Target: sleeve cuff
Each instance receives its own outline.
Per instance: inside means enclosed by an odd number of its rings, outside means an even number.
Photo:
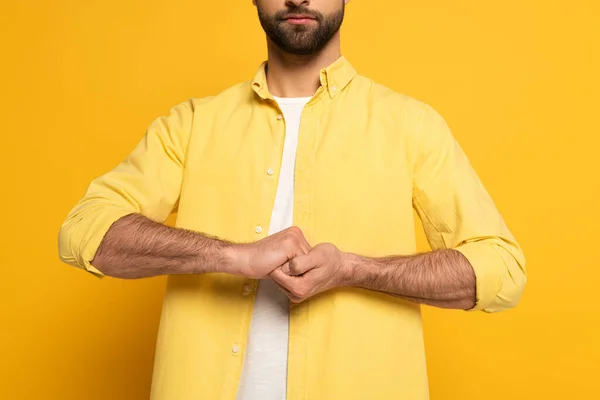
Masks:
[[[498,273],[498,255],[495,250],[485,243],[477,242],[470,242],[454,249],[463,254],[470,263],[474,271],[476,279],[476,302],[475,306],[467,311],[476,311],[485,310],[494,300],[500,291],[502,286],[501,277],[501,273]]]
[[[102,214],[102,216],[96,220],[92,226],[85,232],[85,236],[80,249],[81,264],[84,268],[87,271],[98,277],[104,277],[104,274],[92,265],[91,263],[105,235],[114,222],[127,215],[132,213],[132,210],[116,209]]]
[[[129,209],[111,209],[103,211],[89,222],[84,225],[78,225],[83,220],[67,222],[63,229],[61,240],[62,244],[59,246],[61,259],[66,263],[83,269],[97,277],[101,278],[105,276],[101,271],[94,267],[91,263],[105,235],[114,222],[127,215],[134,212]]]

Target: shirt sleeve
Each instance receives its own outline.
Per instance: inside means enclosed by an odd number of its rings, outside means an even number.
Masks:
[[[444,118],[432,106],[424,105],[414,161],[414,184],[413,205],[422,222],[427,239],[432,249],[454,249],[462,253],[472,265],[476,278],[476,306],[470,311],[479,310],[490,312],[497,312],[516,306],[524,289],[527,277],[523,252],[506,225],[490,196],[472,167],[467,157],[453,136]]]
[[[99,278],[105,275],[91,264],[97,250],[104,236],[112,224],[123,216],[133,213],[139,213],[153,220],[164,222],[177,206],[181,189],[184,161],[193,119],[193,103],[189,101],[173,107],[168,115],[158,118],[151,123],[142,139],[127,157],[112,170],[92,181],[83,197],[76,203],[61,226],[58,235],[58,250],[60,259],[65,263],[86,270]]]

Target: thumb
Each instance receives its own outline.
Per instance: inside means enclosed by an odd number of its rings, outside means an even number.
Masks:
[[[315,257],[311,257],[309,252],[308,254],[297,256],[293,258],[287,263],[282,268],[283,272],[291,276],[296,276],[301,275],[314,268],[317,266],[315,262]]]

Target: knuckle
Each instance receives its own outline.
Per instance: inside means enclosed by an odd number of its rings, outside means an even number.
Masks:
[[[291,237],[286,240],[285,245],[286,249],[290,252],[289,256],[291,256],[295,254],[298,247],[298,244],[296,239],[292,237]]]
[[[291,292],[295,297],[303,299],[307,297],[308,295],[308,291],[306,288],[302,287],[296,287]]]
[[[286,239],[286,245],[289,249],[293,249],[294,251],[298,251],[298,249],[301,249],[301,243],[300,239],[296,236],[291,236],[287,238]]]
[[[318,245],[320,250],[323,251],[328,251],[332,250],[331,245],[330,243],[322,243]]]
[[[315,245],[315,250],[317,250],[323,255],[331,256],[337,252],[337,247],[334,245],[330,243],[322,243],[316,246]]]
[[[299,241],[305,240],[305,238],[302,229],[297,226],[293,226],[289,228],[291,234],[296,237]]]

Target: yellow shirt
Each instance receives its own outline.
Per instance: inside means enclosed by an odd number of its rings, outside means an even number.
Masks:
[[[463,253],[473,265],[477,280],[477,310],[493,312],[516,306],[526,281],[525,260],[521,250],[443,118],[429,105],[395,92],[357,74],[343,56],[320,73],[321,86],[305,108],[301,122],[295,169],[294,225],[301,227],[311,245],[331,241],[343,251],[369,256],[406,255],[416,252],[412,207],[418,212],[432,249],[454,248]],[[64,262],[103,276],[90,262],[107,230],[119,218],[134,211],[161,222],[176,210],[178,226],[238,242],[256,241],[267,236],[284,142],[285,120],[267,87],[264,62],[253,80],[238,84],[213,97],[191,100],[173,107],[169,115],[153,121],[142,141],[118,167],[95,180],[67,218],[59,233],[59,255]],[[420,305],[390,295],[356,288],[338,288],[291,306],[287,400],[378,399],[428,399],[428,386],[420,310]],[[224,274],[169,275],[158,335],[152,389],[152,400],[235,400],[253,308],[256,281]]]

